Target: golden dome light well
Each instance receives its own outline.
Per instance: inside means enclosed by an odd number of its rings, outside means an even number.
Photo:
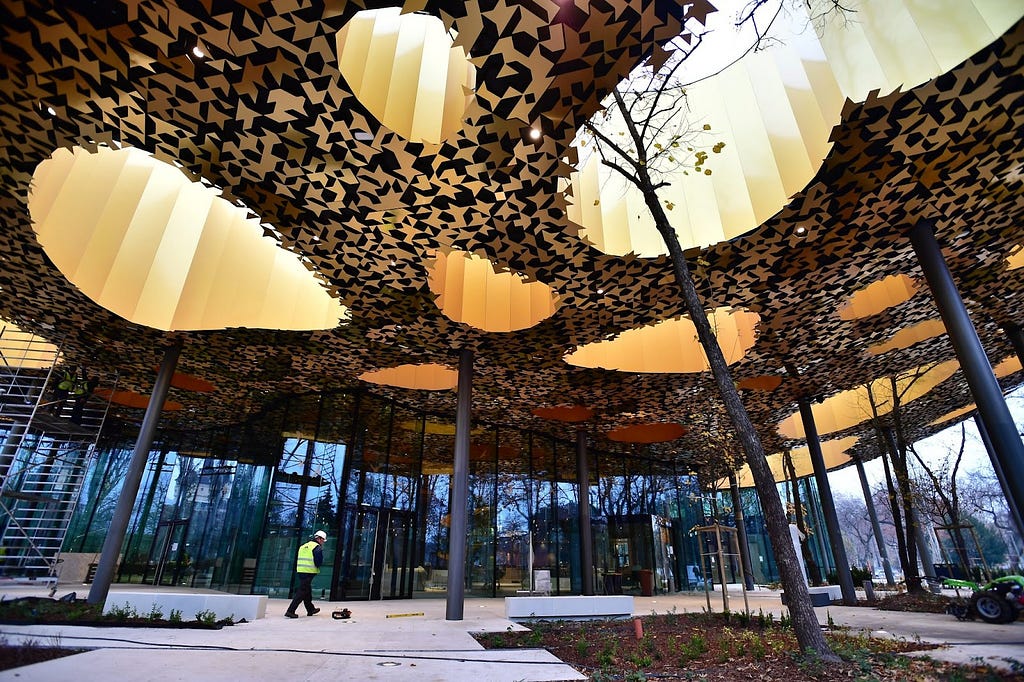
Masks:
[[[529,282],[519,274],[498,271],[487,259],[462,251],[439,252],[429,266],[428,286],[437,297],[434,302],[449,319],[489,332],[508,332],[528,328],[551,316],[557,310],[559,298],[551,287],[541,282]]]
[[[241,327],[292,330],[331,329],[348,313],[296,256],[265,236],[257,218],[250,218],[246,210],[220,197],[220,190],[189,180],[179,169],[135,148],[113,149],[100,146],[95,151],[59,149],[36,167],[27,204],[39,243],[66,278],[99,305],[132,322],[166,331],[207,330]]]
[[[667,442],[679,438],[687,433],[686,427],[674,422],[636,424],[622,427],[608,431],[605,435],[610,440],[621,442],[644,444]]]
[[[63,359],[58,353],[57,346],[32,333],[23,331],[16,325],[0,318],[0,336],[3,340],[4,349],[2,361],[5,366],[12,369],[46,369],[61,363]]]
[[[574,423],[586,421],[592,418],[595,414],[594,409],[579,405],[558,405],[560,406],[538,407],[531,410],[532,415],[540,418],[565,422]]]
[[[947,333],[942,319],[930,319],[902,329],[885,342],[871,346],[866,350],[869,354],[880,355],[893,350],[899,350],[909,348],[915,344]]]
[[[907,275],[897,274],[878,280],[855,292],[842,303],[837,311],[840,319],[847,320],[861,319],[869,317],[909,300],[918,291],[918,283]]]
[[[457,386],[458,372],[436,363],[407,364],[394,367],[365,372],[358,377],[362,381],[383,385],[410,389],[436,391],[453,389]]]
[[[662,321],[653,325],[628,330],[612,339],[587,344],[564,356],[565,362],[574,366],[642,373],[697,373],[709,370],[705,354],[697,338],[696,329],[689,317],[684,316]],[[732,364],[740,360],[756,342],[756,326],[760,318],[756,313],[720,307],[708,315],[727,363]]]
[[[359,11],[337,34],[336,41],[339,69],[358,101],[385,126],[407,140],[438,145],[462,128],[466,110],[475,87],[476,67],[471,63],[462,47],[456,46],[439,18],[421,13],[402,13],[399,7]]]
[[[845,453],[856,444],[859,438],[854,436],[845,438],[822,441],[821,446],[824,463],[827,470],[831,470],[842,466],[850,461],[851,457]],[[808,447],[801,447],[790,450],[790,454],[797,479],[813,474],[813,466],[810,460]],[[784,463],[784,453],[775,453],[766,457],[775,481],[780,482],[790,479]],[[744,464],[737,473],[737,477],[740,487],[750,487],[754,485],[752,474],[748,465]]]

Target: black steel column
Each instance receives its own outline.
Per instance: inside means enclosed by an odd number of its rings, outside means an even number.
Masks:
[[[451,507],[449,511],[449,539],[446,620],[462,620],[464,612],[465,570],[468,524],[468,481],[473,355],[472,350],[462,349],[459,356],[458,383],[453,475],[451,485]]]
[[[1024,333],[1022,333],[1021,327],[1012,323],[1007,323],[1002,326],[1020,362],[1024,365]]]
[[[1019,509],[1024,501],[1024,446],[987,357],[946,264],[934,234],[934,226],[930,220],[921,220],[910,231],[910,239],[930,288],[978,409],[978,414],[991,440],[993,461],[997,461],[1005,476],[1007,497]]]
[[[811,407],[806,398],[801,397],[797,400],[805,435],[826,527],[829,537],[829,542],[835,562],[836,574],[840,584],[844,605],[855,605],[857,601],[856,593],[835,508],[827,472]]]
[[[1024,542],[1024,521],[1021,516],[1020,509],[1013,498],[1008,492],[1005,474],[995,454],[993,445],[989,436],[977,414],[975,414],[974,418],[979,434],[986,449],[1001,489],[1006,500],[1011,521],[1020,540]]]
[[[729,475],[730,488],[737,531],[737,541],[744,573],[744,582],[747,590],[754,590],[753,573],[742,505],[738,481],[734,472]]]
[[[146,411],[122,487],[101,552],[100,558],[88,598],[89,604],[103,604],[106,599],[124,539],[156,430],[168,392],[170,384],[182,347],[182,340],[178,339],[166,349]]]
[[[859,457],[855,462],[858,474],[862,488],[877,547],[887,581],[887,585],[895,585],[895,582],[880,526],[863,465]]]
[[[576,470],[578,490],[578,518],[580,542],[580,558],[582,585],[582,595],[594,595],[594,573],[593,550],[589,495],[589,467],[586,432],[580,428],[577,432],[577,453]]]

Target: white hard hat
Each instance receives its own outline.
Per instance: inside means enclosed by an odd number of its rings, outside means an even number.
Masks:
[[[314,533],[314,538],[326,540],[327,539],[327,535],[324,531],[320,530],[319,530]]]

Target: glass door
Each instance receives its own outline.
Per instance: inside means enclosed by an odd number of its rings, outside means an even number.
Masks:
[[[370,599],[375,553],[377,546],[378,510],[364,506],[349,508],[350,521],[347,525],[351,530],[351,544],[347,564],[343,573],[345,577],[342,592],[342,599]]]
[[[412,578],[411,562],[413,542],[414,518],[413,513],[394,510],[383,510],[382,515],[386,520],[387,533],[377,533],[381,541],[374,567],[374,575],[380,577],[380,581],[375,581],[371,591],[370,599],[411,598]],[[379,528],[386,526],[382,523]]]
[[[373,600],[399,598],[408,598],[412,596],[412,565],[414,529],[414,513],[388,509],[361,507],[355,513],[352,540],[343,592],[343,599],[362,599]]]
[[[190,563],[190,558],[186,550],[186,540],[189,524],[189,518],[159,523],[151,551],[146,574],[142,582],[151,583],[147,579],[152,571],[152,585],[179,585]]]

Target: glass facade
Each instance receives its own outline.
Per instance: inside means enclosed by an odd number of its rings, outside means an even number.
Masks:
[[[312,587],[318,599],[350,600],[444,596],[447,586],[455,425],[451,419],[423,413],[364,391],[292,398],[250,423],[200,435],[165,435],[150,454],[125,543],[117,581],[200,587],[286,598],[293,588],[296,548],[317,530],[325,530],[324,564]],[[700,588],[700,543],[692,528],[716,522],[734,526],[729,494],[702,492],[695,478],[672,464],[651,459],[640,449],[629,454],[588,451],[589,499],[580,500],[576,469],[577,443],[499,425],[473,424],[469,456],[465,595],[503,596],[526,590],[546,590],[556,595],[582,592],[580,503],[590,506],[594,585],[597,593],[671,591]],[[131,453],[129,444],[108,442],[92,462],[63,552],[98,552],[101,546]],[[754,491],[741,493],[755,579],[760,583],[778,580]],[[812,483],[801,489],[805,502],[817,498]],[[817,527],[812,501],[807,507],[806,524]],[[810,543],[818,558],[821,543]]]

